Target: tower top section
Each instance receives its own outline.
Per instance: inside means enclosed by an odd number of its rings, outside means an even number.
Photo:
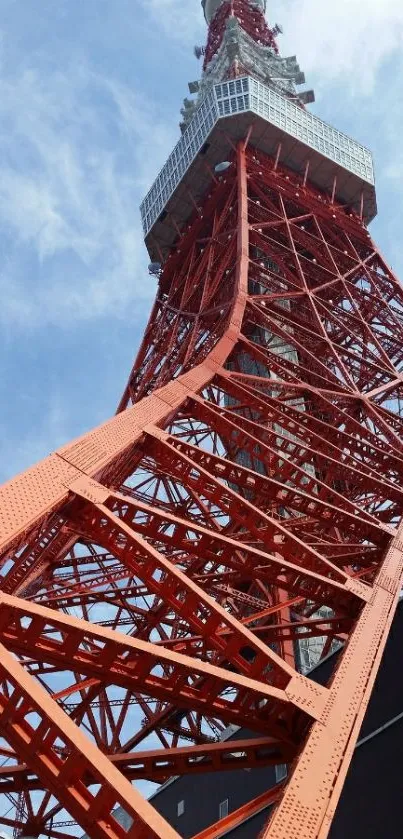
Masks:
[[[202,0],[201,4],[204,12],[205,18],[208,24],[209,24],[217,11],[219,6],[222,5],[225,0]],[[266,11],[266,0],[250,0],[250,5],[261,10],[264,15]]]
[[[207,44],[195,48],[195,56],[204,62],[200,78],[189,83],[190,98],[185,98],[182,109],[181,137],[142,203],[141,211],[146,243],[152,260],[162,264],[175,248],[190,219],[216,176],[220,177],[220,167],[228,161],[235,143],[247,137],[250,145],[272,158],[276,166],[283,164],[295,177],[296,190],[314,187],[325,206],[328,202],[332,213],[336,202],[341,211],[358,213],[364,224],[376,215],[375,185],[371,153],[360,144],[325,123],[305,107],[314,100],[313,91],[299,89],[306,81],[295,56],[281,57],[276,38],[283,31],[277,24],[271,27],[265,19],[266,0],[201,0],[208,27]]]
[[[266,0],[201,0],[208,27],[207,45],[195,47],[195,54],[198,59],[203,59],[201,80],[189,83],[190,93],[197,94],[196,99],[192,100],[186,98],[183,103],[181,129],[184,130],[197,109],[199,104],[213,85],[231,79],[248,75],[262,82],[301,106],[314,101],[314,95],[312,90],[302,92],[296,89],[305,83],[305,77],[298,64],[295,56],[284,58],[280,55],[276,39],[282,31],[280,25],[269,26],[265,18]]]

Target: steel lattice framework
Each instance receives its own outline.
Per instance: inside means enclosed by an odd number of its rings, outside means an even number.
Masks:
[[[359,213],[314,186],[253,144],[253,123],[242,140],[226,142],[231,149],[225,174],[211,174],[209,191],[197,203],[164,262],[153,311],[117,415],[0,488],[0,672],[0,792],[7,802],[0,823],[22,835],[64,838],[84,831],[97,839],[178,839],[178,835],[131,783],[142,778],[160,783],[171,776],[283,763],[291,765],[290,780],[268,792],[263,801],[276,804],[262,836],[272,839],[323,839],[327,836],[380,662],[402,583],[403,549],[400,520],[403,508],[403,291],[376,248]],[[338,667],[327,687],[313,683],[299,671],[298,643],[321,637],[323,655],[342,645]],[[263,796],[199,835],[198,839],[213,839],[261,806]],[[228,723],[246,727],[254,736],[241,742],[219,739]],[[133,819],[128,831],[116,819],[117,804]]]

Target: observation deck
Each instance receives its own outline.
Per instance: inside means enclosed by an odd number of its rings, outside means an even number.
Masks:
[[[177,227],[182,228],[211,184],[211,172],[216,164],[227,159],[230,148],[228,138],[234,141],[244,138],[252,125],[251,146],[277,158],[279,162],[308,180],[309,185],[333,196],[336,201],[360,213],[367,224],[374,218],[377,212],[373,163],[371,152],[362,145],[256,79],[246,76],[236,79],[212,85],[163,167],[140,206],[145,240],[151,259],[160,261],[166,257],[177,235]]]

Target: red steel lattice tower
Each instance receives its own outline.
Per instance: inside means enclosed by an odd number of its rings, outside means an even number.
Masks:
[[[273,30],[265,23],[263,0],[205,0],[209,31],[202,80],[189,85],[196,99],[185,101],[181,137],[142,205],[144,231],[159,291],[118,413],[101,426],[62,448],[0,489],[0,674],[0,792],[5,800],[0,823],[17,835],[66,837],[86,832],[97,839],[178,839],[178,834],[137,791],[135,780],[163,781],[172,776],[201,772],[284,763],[290,766],[288,781],[268,791],[264,801],[275,803],[263,835],[269,839],[326,839],[387,638],[402,583],[403,543],[401,534],[403,455],[402,438],[403,292],[366,230],[376,211],[371,153],[307,111],[312,92],[296,93],[304,78],[295,60],[280,57]],[[323,657],[337,644],[342,648],[336,672],[326,687],[307,679],[302,651],[312,643]],[[235,743],[219,736],[230,723],[248,728],[255,736]],[[202,833],[211,839],[246,816],[243,810]],[[248,804],[248,815],[263,801]]]

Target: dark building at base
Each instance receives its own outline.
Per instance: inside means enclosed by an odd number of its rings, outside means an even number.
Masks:
[[[402,819],[403,781],[400,771],[403,749],[403,601],[398,607],[374,689],[330,834],[330,839],[379,839],[403,836]],[[152,796],[152,804],[177,830],[184,839],[194,836],[224,815],[234,811],[272,787],[281,776],[281,767],[267,767],[261,769],[241,770],[202,774],[195,777],[181,777],[167,783]],[[268,819],[270,810],[268,806],[236,828],[232,827],[219,835],[236,839],[255,839]],[[319,682],[326,682],[337,663],[337,653],[328,658],[311,672],[310,677]],[[237,739],[250,736],[250,732],[239,730],[231,735]]]

